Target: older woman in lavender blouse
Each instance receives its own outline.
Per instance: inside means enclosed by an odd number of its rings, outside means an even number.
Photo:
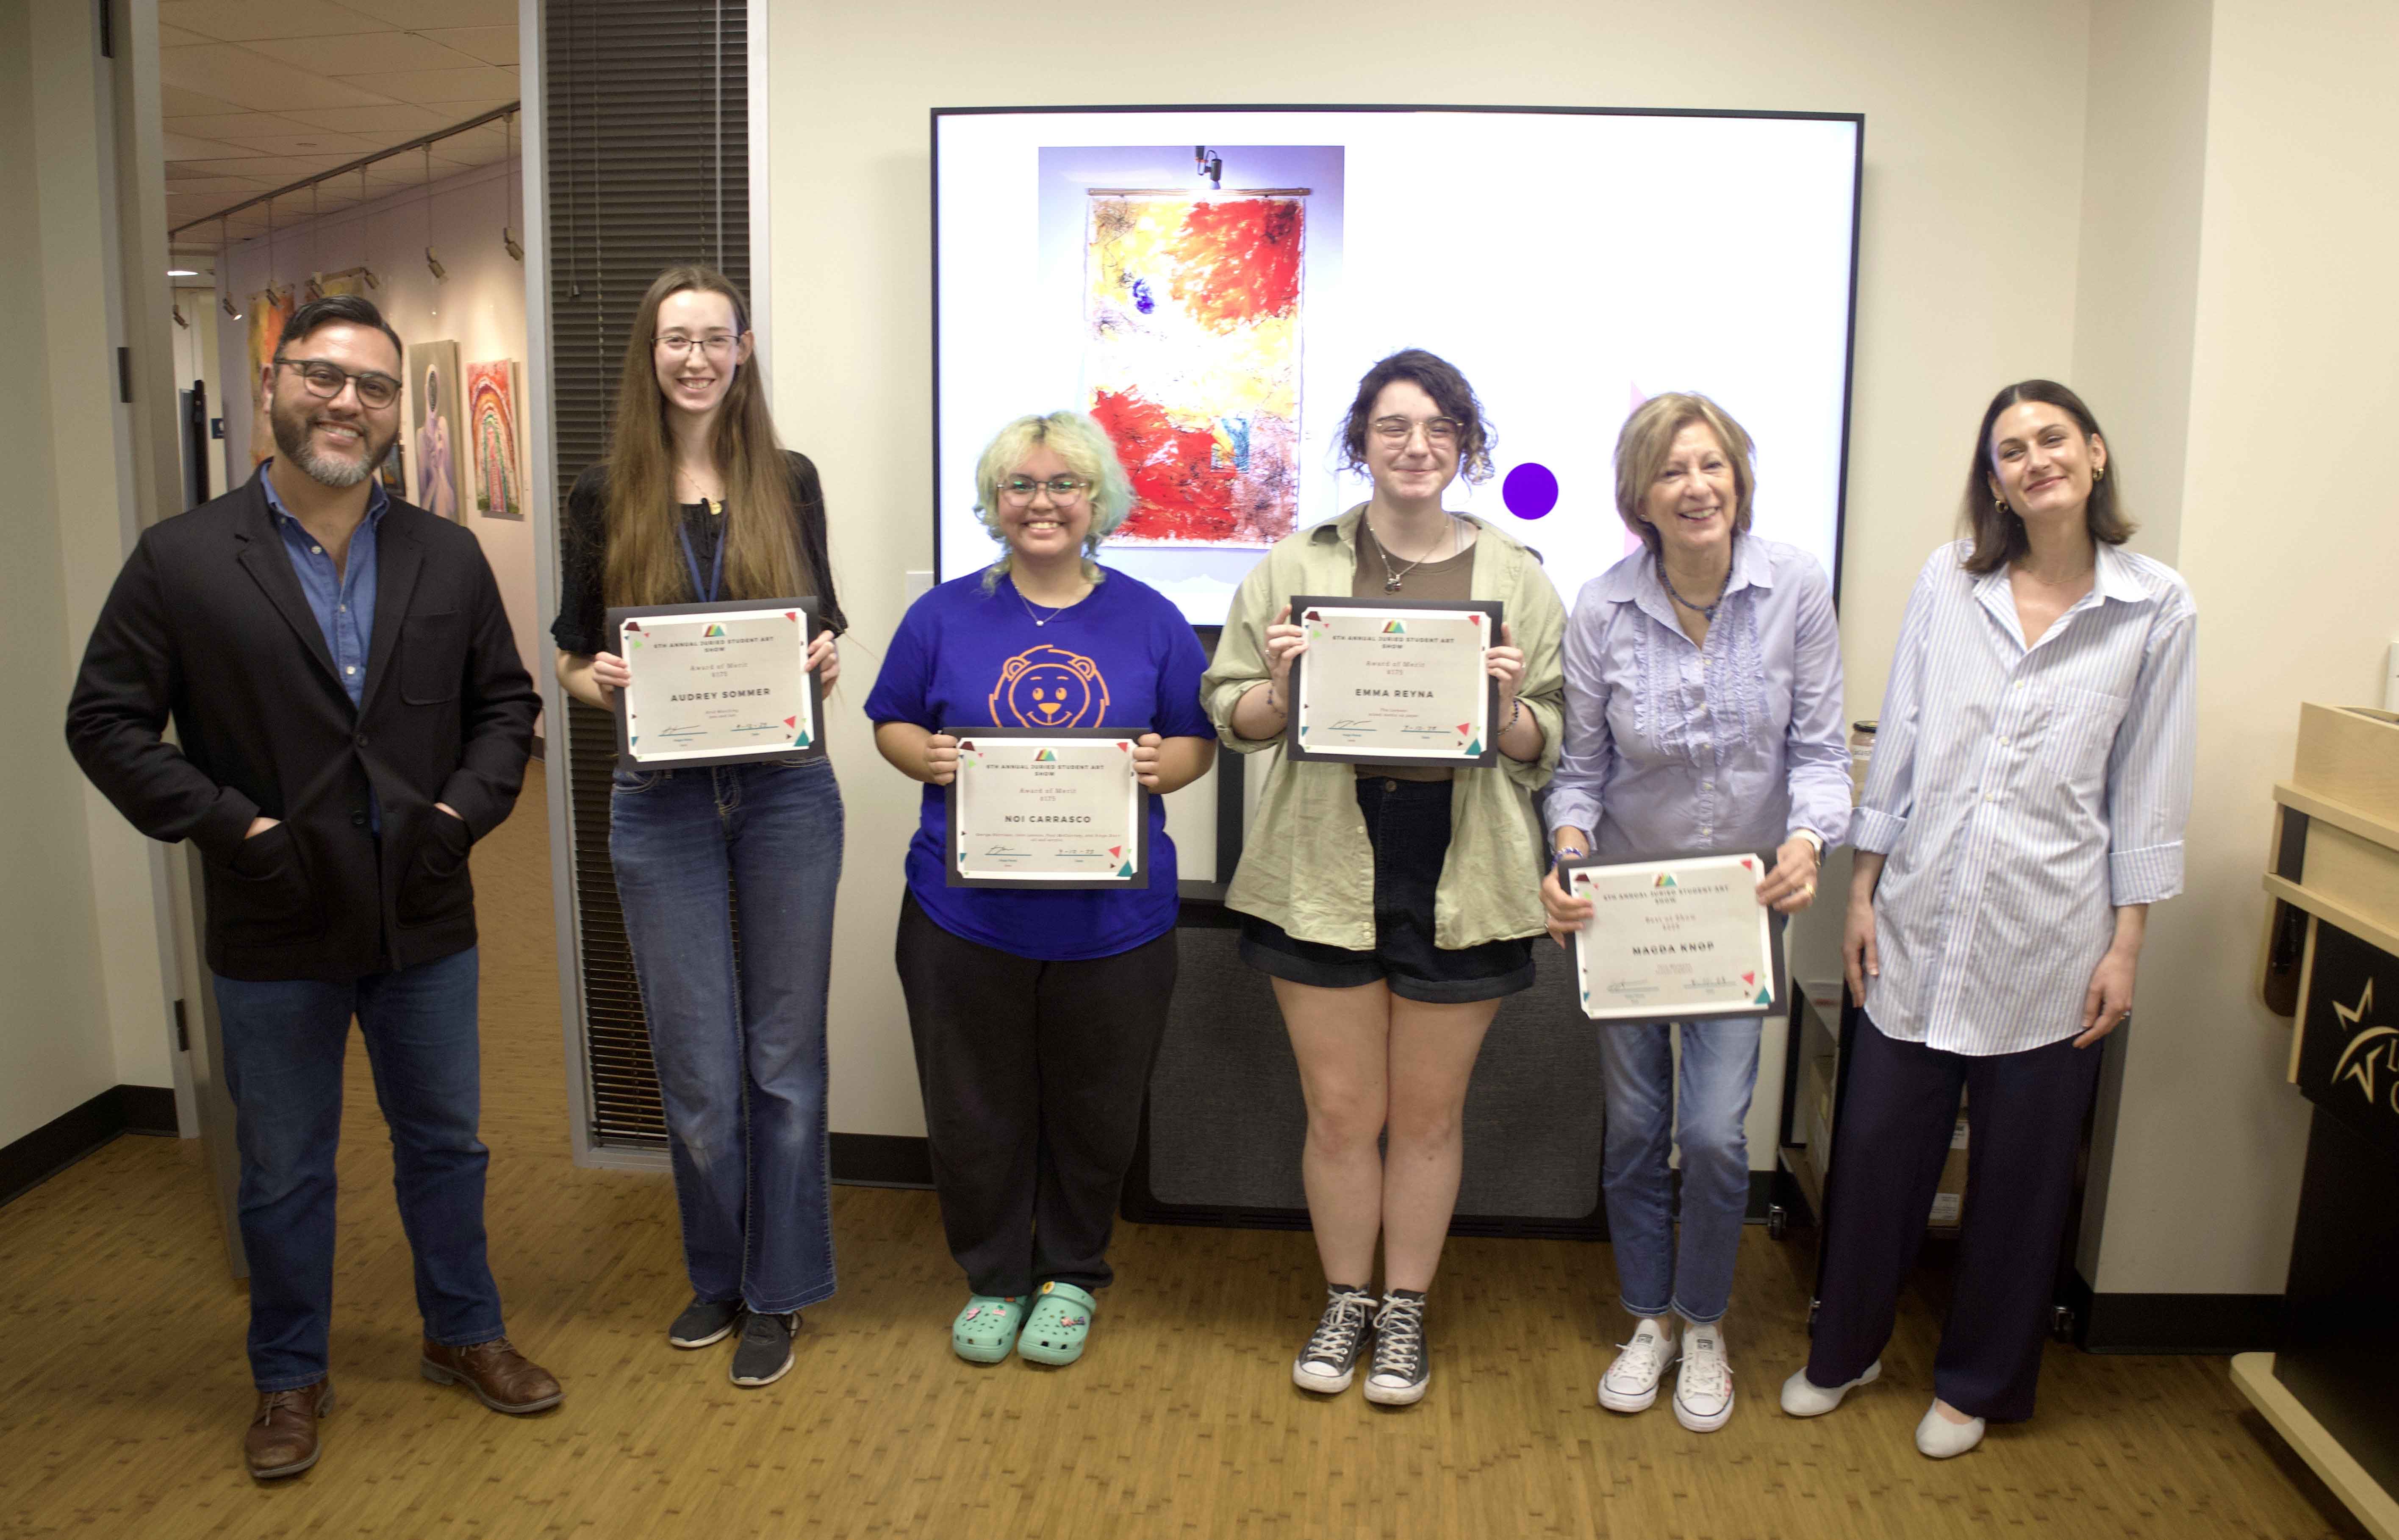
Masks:
[[[1811,903],[1823,849],[1846,836],[1850,802],[1837,632],[1826,576],[1806,552],[1749,535],[1755,484],[1749,435],[1707,397],[1668,393],[1643,403],[1625,423],[1617,446],[1617,511],[1645,547],[1583,586],[1565,633],[1566,729],[1546,811],[1554,855],[1541,895],[1560,945],[1590,918],[1592,904],[1562,891],[1555,862],[1586,853],[1615,862],[1672,853],[1778,851],[1757,898],[1787,915]],[[1750,1183],[1744,1124],[1755,1081],[1762,1019],[1739,1016],[1680,1024],[1681,1236],[1676,1244],[1668,1150],[1677,1132],[1675,1069],[1670,1023],[1607,1022],[1601,1029],[1606,1116],[1603,1182],[1622,1302],[1636,1328],[1597,1386],[1600,1405],[1628,1414],[1653,1405],[1666,1366],[1680,1357],[1674,1411],[1687,1429],[1713,1432],[1729,1418],[1733,1397],[1722,1331]],[[1671,1312],[1685,1323],[1678,1345],[1666,1321]]]

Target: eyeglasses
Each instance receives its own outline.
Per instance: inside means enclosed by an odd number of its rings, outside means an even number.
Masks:
[[[1000,489],[1004,497],[1012,503],[1028,503],[1037,491],[1047,490],[1056,503],[1070,503],[1082,497],[1091,484],[1082,478],[1063,475],[1039,482],[1022,476],[1012,478],[1002,484]]]
[[[684,358],[696,344],[707,358],[721,361],[731,357],[740,334],[717,332],[696,337],[683,332],[670,332],[654,335],[655,348],[660,352],[671,358]]]
[[[389,407],[398,400],[401,388],[400,381],[376,372],[352,373],[324,361],[275,360],[278,368],[297,369],[309,394],[331,401],[342,395],[346,384],[354,383],[359,402],[367,408],[379,410]]]
[[[1389,416],[1375,420],[1371,426],[1377,438],[1389,446],[1404,445],[1417,428],[1421,427],[1429,444],[1437,448],[1452,447],[1458,442],[1462,429],[1457,420],[1443,416],[1434,417],[1421,422],[1403,416]]]

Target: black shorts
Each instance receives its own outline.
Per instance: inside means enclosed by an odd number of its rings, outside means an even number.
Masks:
[[[1404,781],[1369,775],[1358,777],[1356,793],[1375,855],[1374,901],[1376,943],[1372,950],[1356,950],[1294,938],[1279,925],[1244,914],[1239,952],[1247,963],[1272,976],[1323,988],[1357,988],[1381,981],[1397,996],[1427,1003],[1459,1003],[1498,999],[1534,983],[1533,937],[1498,940],[1455,950],[1435,946],[1435,893],[1450,839],[1452,783]]]

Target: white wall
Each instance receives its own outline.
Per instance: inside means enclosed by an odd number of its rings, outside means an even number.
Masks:
[[[2215,0],[2208,53],[2203,191],[2198,233],[2178,563],[2200,605],[2200,770],[2188,849],[2189,893],[2154,912],[2137,994],[2137,1035],[2128,1056],[2097,1286],[2108,1292],[2282,1292],[2309,1115],[2296,1089],[2284,1083],[2290,1024],[2258,1005],[2252,982],[2268,906],[2257,881],[2267,856],[2272,783],[2291,773],[2298,702],[2377,703],[2385,649],[2399,632],[2399,512],[2379,466],[2399,414],[2399,306],[2390,280],[2390,252],[2399,246],[2399,133],[2389,112],[2390,81],[2399,77],[2399,11],[2379,0],[2322,0],[2307,5]],[[2187,168],[2187,145],[2168,158]]]
[[[10,560],[0,566],[0,608],[11,617],[10,667],[0,669],[0,718],[23,727],[0,835],[0,1145],[19,1138],[128,1078],[154,1086],[171,1083],[162,1043],[128,1043],[131,1077],[120,1073],[105,985],[94,866],[116,869],[111,831],[87,825],[88,792],[64,746],[60,727],[94,596],[72,549],[93,525],[109,544],[117,542],[124,471],[108,427],[116,416],[102,243],[101,99],[89,34],[90,8],[30,0],[0,0],[0,325],[30,362],[0,374],[0,458],[13,468],[11,492],[0,509]],[[155,929],[140,934],[156,976]],[[146,868],[137,893],[124,896],[148,906]]]
[[[1019,102],[1459,102],[1850,110],[1866,114],[1864,225],[1842,625],[1855,715],[1878,702],[1907,588],[1929,548],[1949,535],[1974,423],[1996,386],[2028,375],[2067,373],[2072,360],[2084,115],[2087,7],[2079,0],[2040,0],[2001,9],[1853,0],[1802,7],[1745,0],[1694,10],[1603,0],[1460,12],[1421,0],[1298,7],[1239,0],[1197,13],[1069,4],[1029,27],[1020,16],[957,0],[898,0],[866,8],[815,0],[777,0],[764,8],[766,68],[752,109],[768,116],[760,219],[769,259],[766,342],[779,423],[822,468],[833,521],[833,560],[855,629],[846,649],[849,729],[833,736],[850,818],[833,994],[834,1126],[846,1131],[915,1134],[922,1121],[890,947],[917,788],[881,764],[855,711],[902,608],[901,572],[930,567],[928,108]],[[1701,219],[1687,211],[1626,210],[1626,239],[1772,239],[1728,207]],[[1457,220],[1489,219],[1466,188],[1429,189]]]
[[[340,271],[366,263],[382,282],[368,294],[407,344],[454,339],[462,364],[508,359],[526,365],[525,267],[508,255],[500,238],[503,223],[522,237],[522,184],[513,162],[501,162],[434,183],[370,203],[283,227],[271,243],[264,237],[238,243],[218,258],[218,283],[246,315],[251,295],[266,288],[270,271],[280,285],[296,288],[313,271]],[[490,518],[473,509],[470,493],[465,524],[477,535],[495,571],[523,661],[536,678],[550,666],[549,616],[536,614],[533,520]],[[234,401],[227,416],[226,460],[240,482],[249,479],[251,449],[246,322],[227,322],[220,328],[220,370]],[[424,258],[430,243],[448,276],[437,282]],[[521,466],[525,450],[522,399],[518,402]],[[418,457],[411,441],[407,463],[413,487]]]

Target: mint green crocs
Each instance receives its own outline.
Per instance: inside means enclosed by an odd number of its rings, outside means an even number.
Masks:
[[[1087,1342],[1097,1303],[1093,1296],[1077,1286],[1052,1280],[1042,1285],[1017,1343],[1017,1353],[1027,1360],[1055,1366],[1069,1365],[1080,1357]]]
[[[953,1348],[960,1357],[975,1363],[991,1364],[1003,1361],[1014,1348],[1028,1308],[1023,1296],[997,1297],[972,1295],[953,1323]]]

